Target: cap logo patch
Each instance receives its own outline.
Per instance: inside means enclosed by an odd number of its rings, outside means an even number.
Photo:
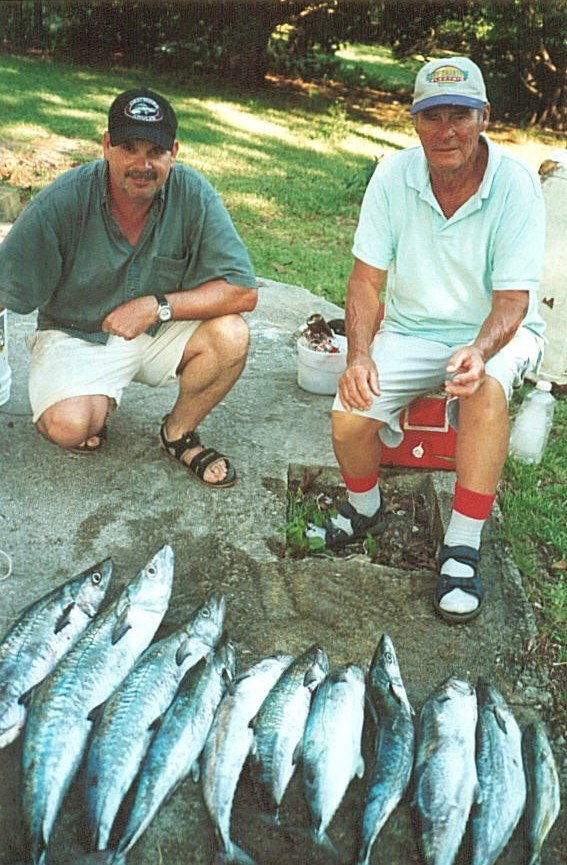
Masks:
[[[467,80],[469,75],[468,71],[462,70],[455,66],[442,66],[426,75],[426,77],[428,82],[434,84],[451,84],[462,83]]]
[[[163,113],[158,103],[153,99],[146,97],[136,97],[127,104],[124,110],[125,116],[136,121],[151,122],[157,122],[163,120]]]

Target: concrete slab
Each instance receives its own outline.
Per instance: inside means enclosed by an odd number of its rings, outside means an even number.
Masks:
[[[258,308],[250,318],[252,344],[249,362],[240,382],[201,427],[202,437],[233,457],[240,478],[232,490],[212,491],[199,485],[159,451],[157,436],[160,420],[174,399],[174,392],[131,386],[120,409],[110,418],[108,446],[94,457],[63,453],[40,438],[32,426],[26,388],[28,360],[24,337],[34,329],[34,316],[9,316],[9,349],[13,372],[12,398],[0,411],[0,446],[3,454],[0,508],[0,547],[12,556],[14,573],[0,584],[0,632],[7,630],[21,608],[73,574],[109,554],[115,559],[116,593],[165,541],[174,546],[177,573],[166,625],[180,625],[209,590],[223,591],[227,598],[227,626],[236,647],[239,670],[275,651],[299,652],[317,640],[328,652],[332,667],[351,660],[367,666],[382,632],[390,633],[396,645],[409,697],[417,711],[430,692],[448,673],[490,677],[510,701],[522,725],[538,714],[550,699],[545,680],[526,660],[525,644],[535,635],[534,620],[517,571],[500,537],[498,513],[490,520],[483,543],[483,566],[489,590],[485,613],[471,625],[451,628],[436,618],[430,604],[435,575],[428,571],[407,571],[340,559],[291,560],[280,557],[290,463],[326,467],[330,477],[338,478],[329,437],[330,398],[305,393],[296,385],[295,336],[300,325],[314,310],[335,318],[341,310],[299,287],[263,281]],[[213,859],[214,839],[198,787],[188,779],[165,807],[131,853],[128,864],[207,865]],[[245,777],[234,808],[234,835],[261,865],[328,862],[328,855],[314,848],[307,836],[307,814],[298,777],[294,779],[285,801],[284,817],[291,828],[276,830],[262,824]],[[21,810],[21,743],[17,742],[0,752],[0,865],[29,859]],[[49,850],[48,865],[78,864],[87,836],[80,776],[61,810]],[[450,509],[453,475],[389,470],[384,483],[398,489],[418,484],[427,490],[427,510],[433,535],[440,537]],[[412,812],[407,800],[397,810],[377,842],[372,860],[404,865],[420,861]],[[347,858],[354,855],[364,782],[354,782],[331,828],[331,836]],[[558,823],[543,854],[542,865],[556,865],[567,840],[564,826]],[[519,830],[499,862],[516,865],[525,861],[524,838]],[[371,752],[371,730],[365,731],[365,750]],[[465,847],[456,865],[469,861]]]

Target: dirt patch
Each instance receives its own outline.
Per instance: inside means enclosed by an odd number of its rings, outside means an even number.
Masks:
[[[0,180],[20,189],[22,192],[43,186],[57,177],[64,171],[96,157],[100,151],[99,147],[87,142],[52,135],[48,135],[29,141],[0,141]]]
[[[383,495],[383,519],[379,533],[349,543],[344,549],[331,553],[304,545],[300,536],[302,527],[311,521],[322,526],[328,518],[337,513],[338,506],[345,501],[345,487],[322,482],[306,471],[300,479],[290,479],[288,491],[289,506],[286,541],[278,554],[292,558],[317,557],[331,555],[335,558],[357,558],[361,561],[409,570],[418,569],[435,570],[436,566],[434,540],[424,496],[419,492],[412,492],[390,488]]]

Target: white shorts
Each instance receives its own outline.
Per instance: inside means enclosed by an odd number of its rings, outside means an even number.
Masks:
[[[80,396],[105,395],[119,405],[123,392],[131,381],[141,382],[156,387],[176,383],[177,370],[188,341],[201,323],[193,320],[169,322],[161,325],[156,335],[152,337],[144,333],[130,341],[111,334],[106,344],[92,343],[57,330],[36,331],[28,340],[31,356],[29,380],[29,396],[35,423],[47,408],[64,399]]]
[[[458,347],[382,330],[376,336],[371,348],[371,355],[378,368],[381,394],[373,397],[372,407],[367,411],[352,410],[356,414],[370,417],[385,423],[378,433],[385,446],[397,447],[404,437],[399,422],[401,411],[418,396],[438,391],[447,378],[446,365]],[[514,387],[519,387],[527,371],[536,371],[542,359],[543,339],[525,327],[520,327],[512,340],[486,363],[485,368],[488,375],[499,381],[508,401]],[[458,423],[458,398],[452,398],[448,404],[448,414],[451,425],[456,428]],[[345,411],[337,394],[332,408],[336,411]]]

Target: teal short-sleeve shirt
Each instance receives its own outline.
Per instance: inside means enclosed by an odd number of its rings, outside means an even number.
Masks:
[[[98,160],[66,172],[38,193],[18,219],[0,246],[0,305],[22,314],[38,309],[38,329],[55,328],[94,342],[106,342],[109,335],[101,331],[102,321],[110,311],[129,299],[150,294],[192,289],[209,280],[221,278],[233,284],[255,288],[256,281],[247,252],[219,196],[209,182],[193,168],[175,162],[164,186],[152,204],[148,221],[135,248],[123,236],[110,211],[107,189],[107,162]]]
[[[492,293],[499,290],[525,290],[529,292],[529,309],[523,324],[538,334],[543,334],[544,322],[537,310],[537,295],[544,254],[545,212],[539,177],[531,168],[482,136],[488,147],[488,160],[483,180],[477,192],[450,218],[445,217],[432,191],[426,158],[421,146],[410,148],[387,158],[377,167],[365,193],[353,247],[353,254],[364,263],[388,271],[386,309],[382,329],[424,338],[454,346],[472,342],[491,309]]]

